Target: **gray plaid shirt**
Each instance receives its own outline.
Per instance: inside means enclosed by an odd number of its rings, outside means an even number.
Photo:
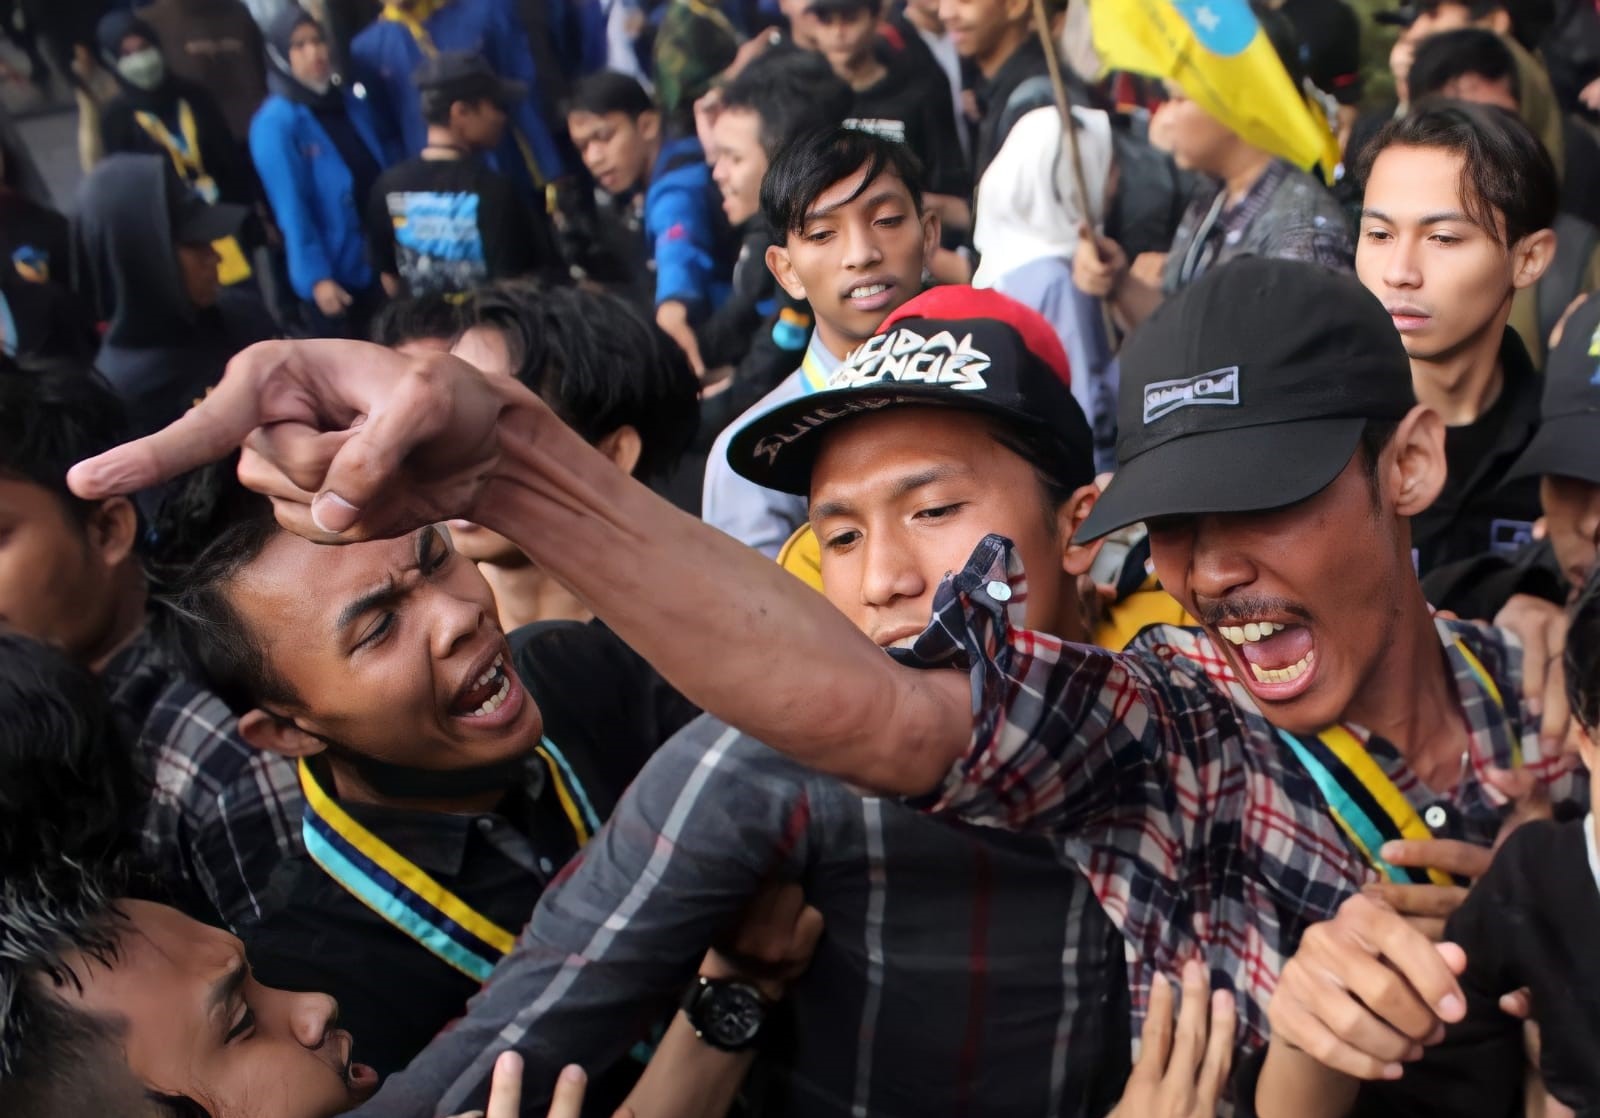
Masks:
[[[1163,274],[1163,289],[1169,296],[1214,268],[1241,255],[1300,260],[1347,272],[1354,267],[1354,243],[1349,221],[1336,199],[1314,177],[1281,160],[1275,160],[1237,204],[1226,206],[1226,189],[1219,184],[1196,195],[1185,210],[1168,254]]]
[[[143,856],[175,892],[174,902],[200,916],[218,915],[229,927],[242,927],[262,917],[259,894],[277,863],[302,851],[300,824],[303,800],[293,762],[254,749],[238,735],[236,717],[218,697],[188,677],[162,649],[148,626],[136,640],[113,657],[102,675],[116,713],[153,788],[140,837]]]
[[[601,1071],[671,1012],[710,945],[729,929],[762,884],[775,877],[798,881],[827,924],[813,963],[775,1015],[765,1048],[771,1070],[766,1098],[782,1113],[811,1116],[1088,1115],[1104,1113],[1120,1095],[1128,1067],[1128,1017],[1121,941],[1078,874],[1047,839],[942,823],[891,800],[859,796],[837,781],[811,772],[709,717],[699,718],[661,748],[563,879],[544,894],[514,953],[503,961],[465,1016],[355,1114],[388,1118],[450,1114],[482,1105],[493,1059],[509,1045],[528,1059],[526,1112],[542,1112],[560,1067],[573,1062]]]

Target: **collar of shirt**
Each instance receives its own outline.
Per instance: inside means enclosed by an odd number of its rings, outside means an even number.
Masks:
[[[1594,812],[1592,811],[1585,816],[1583,823],[1588,861],[1597,889],[1600,889],[1600,842],[1597,842],[1596,823]]]
[[[841,359],[834,356],[821,339],[818,331],[814,328],[799,369],[800,377],[803,393],[808,395],[824,388],[832,374],[844,363]]]
[[[535,762],[528,766],[529,776],[523,788],[512,792],[494,812],[450,813],[340,801],[340,806],[355,821],[430,875],[453,879],[463,874],[473,833],[481,834],[502,853],[508,853],[505,841],[515,834],[525,844],[530,837],[530,827],[515,820],[533,810],[548,784],[543,766]],[[331,790],[331,780],[323,785]]]

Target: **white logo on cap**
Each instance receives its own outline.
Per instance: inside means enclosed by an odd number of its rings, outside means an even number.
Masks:
[[[1156,382],[1145,387],[1143,421],[1147,425],[1155,420],[1186,407],[1204,405],[1238,406],[1239,402],[1238,366],[1215,370],[1187,379]]]
[[[828,390],[864,387],[885,382],[922,383],[945,386],[955,390],[980,391],[988,388],[982,373],[990,367],[990,356],[973,346],[970,333],[958,342],[949,331],[941,331],[928,339],[910,329],[901,328],[890,333],[873,337],[853,352],[845,363],[827,381]]]

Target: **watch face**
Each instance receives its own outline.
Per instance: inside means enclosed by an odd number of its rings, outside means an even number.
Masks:
[[[720,1046],[734,1048],[749,1044],[759,1031],[764,1019],[764,1010],[758,994],[740,985],[730,985],[712,989],[703,1004],[704,1030],[714,1043]]]

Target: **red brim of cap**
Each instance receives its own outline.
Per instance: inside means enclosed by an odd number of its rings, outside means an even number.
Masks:
[[[1508,480],[1537,476],[1557,476],[1574,478],[1591,484],[1600,485],[1600,422],[1600,413],[1554,416],[1543,420],[1530,443],[1505,476]]]
[[[1074,539],[1086,544],[1127,526],[1160,517],[1265,511],[1299,503],[1326,488],[1352,460],[1367,420],[1356,416],[1199,433],[1166,442],[1120,466]]]

